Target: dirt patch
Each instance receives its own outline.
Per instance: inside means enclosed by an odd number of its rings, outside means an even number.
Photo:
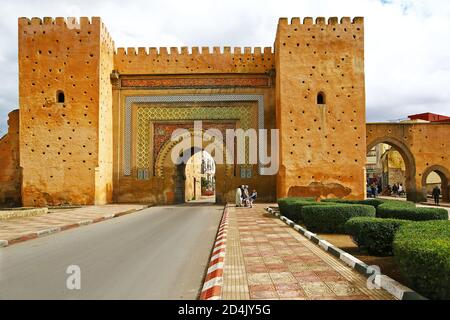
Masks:
[[[326,198],[332,195],[334,197],[343,198],[351,193],[351,189],[344,186],[336,183],[332,183],[324,184],[320,182],[314,182],[307,186],[293,186],[289,188],[288,195],[290,197],[313,197],[318,198],[322,197]]]
[[[347,235],[337,234],[317,234],[320,238],[329,242],[341,249],[354,256],[369,265],[374,265],[379,266],[382,273],[403,284],[407,281],[401,276],[399,267],[397,265],[393,256],[383,257],[370,256],[366,253],[359,250],[356,244],[352,241],[351,237]]]

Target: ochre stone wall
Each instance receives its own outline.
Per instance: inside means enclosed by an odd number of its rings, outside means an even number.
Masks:
[[[407,195],[410,200],[422,200],[426,192],[426,177],[430,171],[435,169],[444,174],[450,181],[450,144],[448,139],[450,132],[450,124],[446,123],[369,123],[367,126],[367,150],[379,143],[387,143],[394,147],[402,156],[405,163],[406,171],[406,181]],[[445,198],[448,199],[448,190]]]
[[[107,186],[110,181],[110,138],[108,138],[111,118],[109,90],[105,78],[112,66],[112,45],[100,18],[80,18],[80,20],[59,18],[30,19],[19,18],[19,100],[21,113],[20,134],[20,161],[23,171],[22,197],[24,206],[40,206],[66,204],[94,204],[97,199],[101,204],[108,200]],[[58,91],[64,92],[65,99],[64,103],[58,103],[57,96]]]
[[[15,110],[9,113],[8,126],[8,132],[4,136],[0,138],[0,206],[20,206],[21,202],[21,186],[22,180],[21,175],[21,171],[19,163],[20,156],[19,143],[19,110]]]
[[[96,169],[95,183],[96,187],[95,200],[96,204],[103,204],[112,202],[113,194],[113,179],[112,175],[113,157],[113,128],[112,97],[111,74],[114,68],[114,43],[104,25],[105,24],[101,24],[100,37],[99,93],[99,106],[98,151],[98,166]]]
[[[327,24],[324,18],[317,18],[315,22],[310,18],[305,18],[302,23],[299,18],[293,18],[289,24],[285,17],[279,21],[275,44],[276,66],[276,108],[277,126],[280,130],[280,171],[277,182],[277,197],[294,196],[339,197],[362,199],[365,195],[365,163],[366,157],[365,134],[364,32],[363,18],[356,18],[352,21],[348,18],[342,18],[340,22],[335,18],[330,18]],[[323,101],[318,101],[318,94],[322,93]]]
[[[138,48],[138,51],[134,48],[118,48],[117,53],[114,57],[115,65],[116,70],[121,74],[199,74],[230,73],[265,73],[274,68],[274,55],[270,47],[262,49],[246,47],[243,52],[240,47],[235,48],[225,47],[221,49],[215,46],[211,52],[209,47],[200,48],[196,47],[188,48],[183,46],[180,51],[178,48],[170,48],[170,51],[164,48]]]

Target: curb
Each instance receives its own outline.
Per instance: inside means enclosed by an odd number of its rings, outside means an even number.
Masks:
[[[225,259],[228,224],[228,207],[226,204],[217,234],[215,243],[212,251],[210,260],[199,299],[202,300],[220,300],[223,286],[223,278]]]
[[[328,242],[319,238],[316,234],[311,232],[282,215],[278,212],[269,207],[264,209],[269,213],[274,215],[301,234],[317,245],[322,249],[337,258],[361,274],[368,278],[374,275],[378,271],[360,260],[339,248]],[[399,300],[429,300],[407,287],[387,276],[380,274],[376,274],[374,281],[375,285],[379,286],[391,294]]]
[[[62,226],[58,227],[54,227],[47,229],[40,230],[36,232],[29,233],[13,239],[7,240],[0,240],[0,247],[6,247],[18,243],[46,236],[67,230],[92,224],[130,214],[150,207],[152,206],[148,205],[141,209],[132,209],[127,211],[114,214],[109,214],[98,218],[80,221],[75,223]]]

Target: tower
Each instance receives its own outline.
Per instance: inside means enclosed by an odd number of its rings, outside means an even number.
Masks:
[[[362,18],[351,19],[344,16],[339,22],[337,18],[330,18],[326,24],[325,18],[305,18],[302,23],[299,18],[292,18],[290,24],[285,17],[279,20],[275,44],[276,64],[276,116],[277,126],[280,130],[280,170],[277,181],[277,197],[296,196],[365,198],[365,161],[366,155],[364,61],[364,34]]]
[[[82,16],[79,21],[74,18],[43,18],[19,18],[19,94],[20,116],[20,164],[23,169],[22,198],[24,206],[36,206],[70,204],[102,204],[111,201],[112,189],[112,92],[110,77],[113,67],[114,44],[100,18],[95,17],[91,19]]]

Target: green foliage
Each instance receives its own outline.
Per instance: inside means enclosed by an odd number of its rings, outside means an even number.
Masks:
[[[379,256],[388,256],[393,254],[392,242],[396,233],[402,225],[413,222],[403,220],[374,218],[368,217],[358,217],[348,220],[345,224],[345,232],[350,235],[354,241],[358,246],[360,250],[366,250],[370,255]]]
[[[305,206],[302,210],[302,217],[307,229],[314,232],[333,233],[344,233],[345,229],[344,228],[345,223],[350,219],[354,217],[375,217],[375,208],[371,206],[367,205],[332,204],[324,204],[320,206]]]
[[[291,198],[283,198],[278,200],[278,204],[281,214],[291,220],[297,223],[301,223],[303,221],[302,216],[302,210],[304,206],[314,206],[321,205],[321,202],[316,202],[314,198],[302,198],[295,197]]]
[[[441,299],[446,300],[450,299],[450,221],[428,221],[424,222],[417,222],[405,225],[400,228],[396,235],[393,243],[394,255],[402,274],[408,281],[408,285],[413,289],[431,299]]]
[[[382,204],[384,203],[384,201],[380,199],[376,199],[356,200],[350,200],[344,199],[334,198],[332,199],[325,199],[321,200],[322,202],[331,203],[351,204],[371,205],[372,206],[377,207]]]
[[[384,218],[389,218],[407,220],[417,221],[436,220],[448,220],[448,214],[447,210],[440,208],[433,208],[413,207],[409,205],[403,205],[396,203],[392,202],[388,202],[381,205],[377,208],[377,217]]]

